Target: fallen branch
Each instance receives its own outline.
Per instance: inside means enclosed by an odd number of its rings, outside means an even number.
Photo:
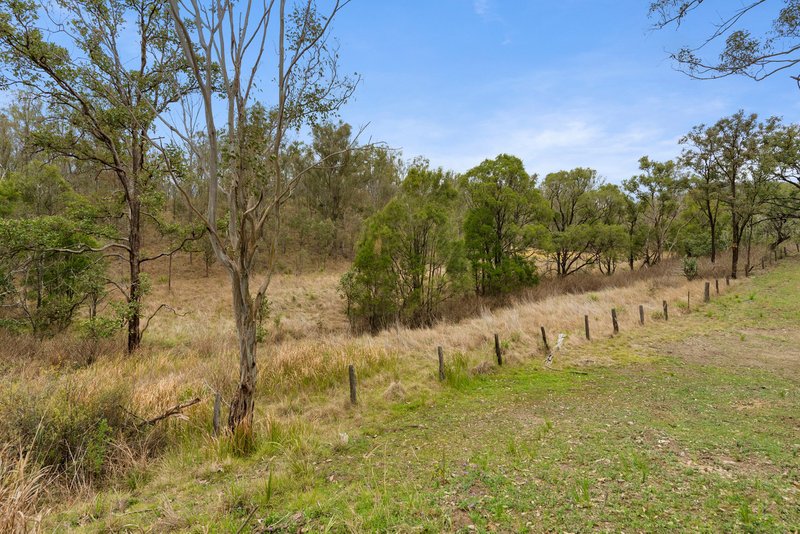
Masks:
[[[177,404],[158,416],[148,420],[144,420],[139,426],[147,425],[151,425],[173,416],[181,416],[183,410],[200,402],[201,398],[195,398],[191,400],[183,403]]]

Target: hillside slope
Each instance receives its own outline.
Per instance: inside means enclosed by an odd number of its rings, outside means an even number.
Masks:
[[[647,326],[557,352],[554,368],[545,370],[537,357],[474,376],[450,362],[448,383],[437,395],[408,395],[380,410],[365,405],[349,412],[344,421],[320,423],[340,431],[339,439],[315,438],[312,431],[274,425],[257,454],[240,460],[218,446],[212,460],[199,450],[173,454],[143,481],[132,483],[129,489],[103,492],[90,503],[53,517],[55,529],[188,531],[255,532],[290,531],[534,531],[631,530],[794,531],[800,528],[800,270],[800,262],[795,257],[767,273],[743,282],[690,314],[657,321],[647,318]]]

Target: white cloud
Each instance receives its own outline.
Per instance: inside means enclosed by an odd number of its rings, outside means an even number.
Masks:
[[[490,0],[473,0],[473,9],[475,13],[479,16],[484,17],[488,16],[490,13]]]

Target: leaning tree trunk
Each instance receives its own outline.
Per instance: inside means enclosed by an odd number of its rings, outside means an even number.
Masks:
[[[236,321],[239,346],[239,384],[231,403],[228,421],[229,430],[233,433],[242,433],[249,434],[252,430],[254,410],[254,396],[257,376],[256,357],[256,345],[257,311],[254,307],[254,302],[250,295],[248,278],[246,274],[233,274],[232,279],[234,314]]]

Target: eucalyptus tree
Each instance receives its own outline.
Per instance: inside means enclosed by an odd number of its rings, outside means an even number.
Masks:
[[[659,263],[670,246],[670,237],[674,234],[676,221],[681,211],[684,194],[687,188],[687,181],[681,174],[679,168],[673,161],[659,162],[651,160],[646,156],[640,159],[640,169],[644,172],[623,182],[625,188],[638,202],[641,212],[641,220],[646,226],[647,235],[645,245],[645,264],[650,265]]]
[[[718,241],[720,211],[723,183],[719,170],[713,159],[714,139],[706,139],[706,134],[703,126],[696,126],[685,136],[681,138],[680,143],[695,148],[708,142],[707,149],[701,151],[689,149],[684,149],[680,160],[682,165],[693,172],[690,181],[691,185],[688,196],[702,214],[707,224],[710,240],[710,257],[712,264],[716,261]]]
[[[595,262],[602,273],[610,275],[614,273],[621,258],[626,257],[629,250],[629,243],[627,229],[625,225],[628,205],[628,199],[623,191],[616,184],[603,184],[592,193],[590,201],[591,208],[595,211],[597,219],[595,223],[591,246],[595,257]]]
[[[775,209],[775,213],[791,218],[800,219],[800,125],[795,124],[779,125],[764,139],[763,165],[773,180],[786,187],[775,187],[771,190],[776,193],[765,201]]]
[[[180,83],[179,74],[185,65],[170,25],[166,4],[161,0],[60,0],[57,10],[35,0],[0,3],[0,57],[4,63],[3,80],[7,86],[17,86],[43,100],[52,119],[35,137],[36,144],[49,152],[92,165],[115,176],[121,198],[120,210],[112,209],[106,215],[122,220],[120,236],[105,236],[111,241],[100,247],[76,246],[74,252],[103,251],[128,263],[128,287],[119,286],[126,296],[127,350],[133,352],[141,342],[142,288],[141,265],[169,253],[145,256],[142,251],[142,229],[148,195],[153,189],[159,170],[155,159],[148,156],[149,134],[158,113],[165,111],[192,87]],[[132,39],[138,46],[128,46]]]
[[[586,168],[576,168],[569,171],[560,171],[548,174],[541,185],[542,196],[549,205],[551,216],[549,227],[552,238],[551,243],[558,275],[564,277],[593,264],[596,258],[592,249],[595,231],[594,224],[598,218],[598,213],[592,203],[592,195],[600,183],[595,170]]]
[[[462,176],[461,183],[466,196],[467,206],[464,222],[464,236],[467,255],[472,265],[476,293],[484,295],[506,293],[518,288],[535,284],[538,280],[534,258],[535,248],[542,249],[548,247],[546,223],[549,217],[549,209],[536,186],[536,176],[528,174],[519,158],[504,153],[491,160],[486,160]]]
[[[302,204],[303,211],[308,220],[300,223],[299,228],[315,227],[317,231],[307,232],[327,239],[326,252],[333,256],[349,257],[353,253],[354,237],[358,235],[364,219],[381,209],[396,192],[400,180],[399,163],[393,152],[382,146],[355,147],[353,127],[341,121],[337,123],[322,123],[311,128],[312,139],[308,145],[300,145],[299,152],[300,163],[325,162],[311,167],[307,177],[300,182],[294,196],[297,202]],[[300,205],[295,209],[300,212]],[[333,235],[328,237],[331,230]]]
[[[382,209],[367,219],[364,231],[358,245],[352,269],[343,276],[341,287],[347,301],[347,311],[352,325],[357,328],[363,323],[373,332],[399,321],[412,327],[431,326],[436,319],[443,303],[465,292],[469,288],[468,270],[457,214],[459,202],[454,176],[439,169],[434,170],[424,166],[415,166],[410,168],[396,196]]]
[[[356,83],[339,72],[337,47],[330,39],[330,25],[348,1],[335,0],[324,13],[310,0],[291,3],[284,0],[247,1],[216,0],[184,2],[169,0],[170,16],[193,82],[198,87],[205,143],[199,151],[190,132],[191,120],[175,123],[162,114],[176,142],[181,142],[196,156],[207,186],[206,210],[192,204],[192,210],[204,223],[215,255],[230,277],[232,302],[239,347],[239,384],[230,404],[228,426],[231,431],[246,438],[252,434],[257,373],[256,356],[256,329],[280,251],[281,209],[303,176],[316,164],[297,169],[287,166],[287,154],[293,132],[327,118],[351,96]],[[256,260],[262,251],[266,257],[256,282]],[[174,151],[165,145],[163,153],[168,163]],[[267,100],[259,105],[254,93],[264,94]],[[174,177],[183,171],[173,166]],[[224,206],[218,202],[221,195],[225,200]]]
[[[694,160],[705,158],[712,166],[721,183],[720,197],[730,215],[732,256],[731,265],[731,278],[737,278],[740,248],[748,224],[759,211],[765,200],[765,185],[769,178],[769,174],[762,163],[765,157],[764,140],[775,130],[778,120],[773,118],[763,123],[759,122],[756,114],[746,115],[742,110],[733,115],[722,119],[710,127],[701,125],[693,129],[687,140],[684,157]]]
[[[697,22],[705,14],[708,19],[710,31],[695,44],[684,46],[670,55],[676,61],[680,70],[692,77],[700,79],[711,79],[732,76],[743,76],[759,81],[780,73],[787,73],[800,87],[800,4],[795,0],[780,0],[772,3],[762,0],[747,0],[739,2],[708,2],[704,0],[651,0],[649,12],[655,23],[655,28],[678,27],[688,20]],[[721,50],[713,45],[723,41]],[[769,20],[770,24],[764,24],[763,20]]]

